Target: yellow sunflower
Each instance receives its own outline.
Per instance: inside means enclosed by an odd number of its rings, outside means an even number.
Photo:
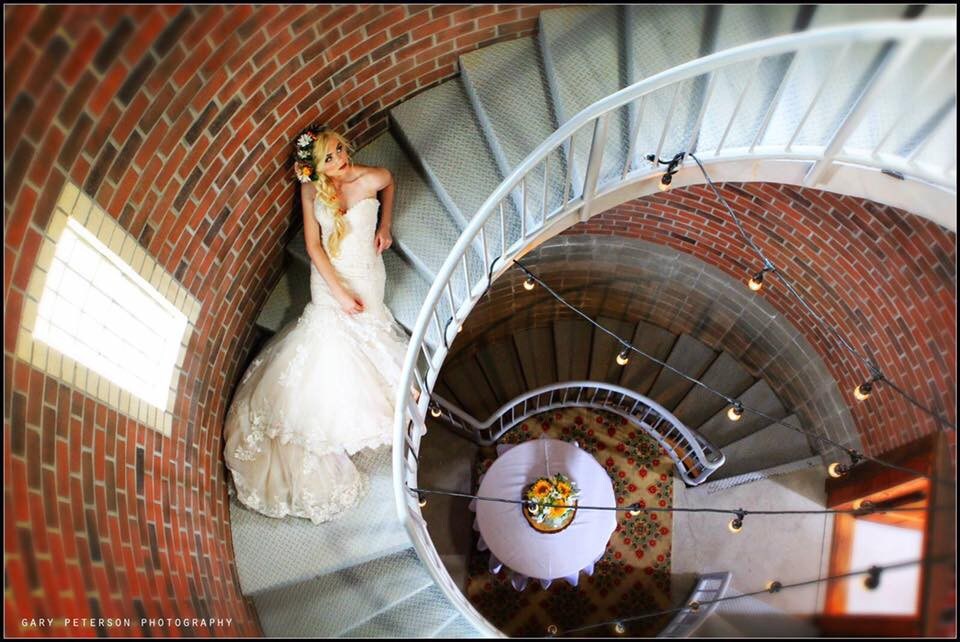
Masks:
[[[548,516],[552,519],[558,519],[564,516],[564,515],[568,509],[561,507],[548,508]]]
[[[553,489],[553,487],[547,480],[540,480],[535,483],[531,492],[534,499],[543,499],[548,496]]]
[[[572,491],[572,486],[567,482],[562,481],[558,482],[556,487],[558,491],[564,498],[568,498]]]

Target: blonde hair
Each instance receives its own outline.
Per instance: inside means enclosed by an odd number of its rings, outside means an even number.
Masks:
[[[336,257],[340,254],[340,244],[347,231],[347,226],[344,216],[340,214],[338,197],[333,182],[321,169],[326,152],[327,144],[331,139],[335,139],[344,145],[348,155],[348,165],[353,166],[352,155],[353,149],[343,135],[333,129],[324,129],[318,135],[314,142],[312,151],[316,169],[317,180],[314,182],[317,192],[316,200],[333,211],[334,229],[328,240],[327,246],[331,256]]]

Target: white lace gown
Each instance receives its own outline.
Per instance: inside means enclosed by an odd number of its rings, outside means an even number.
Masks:
[[[348,456],[364,448],[374,448],[391,444],[396,390],[408,341],[384,303],[385,266],[374,245],[379,200],[370,197],[355,204],[344,214],[348,229],[342,240],[340,255],[330,259],[343,285],[363,301],[364,311],[351,316],[343,311],[315,266],[311,263],[311,299],[300,318],[286,326],[270,340],[245,373],[231,403],[224,428],[226,464],[232,474],[239,501],[257,511],[277,519],[289,515],[306,518],[319,525],[358,503],[365,494],[369,482]],[[317,201],[315,211],[325,244],[333,230],[333,212]]]

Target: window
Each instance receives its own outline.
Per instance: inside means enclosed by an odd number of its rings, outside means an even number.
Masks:
[[[92,395],[169,436],[176,389],[188,342],[199,311],[199,303],[144,251],[138,242],[73,185],[65,186],[45,237],[27,293],[23,323],[18,343],[18,356]]]

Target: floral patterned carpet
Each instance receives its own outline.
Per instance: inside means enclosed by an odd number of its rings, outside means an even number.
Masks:
[[[626,511],[618,513],[618,524],[603,558],[597,563],[592,578],[582,574],[576,588],[559,579],[544,591],[538,582],[531,581],[523,592],[517,592],[510,584],[506,568],[494,577],[487,569],[489,553],[476,550],[476,530],[466,596],[490,622],[509,635],[521,637],[542,637],[548,635],[548,625],[556,625],[559,637],[569,629],[665,609],[671,606],[670,593],[671,513],[643,513],[631,518]],[[665,507],[672,505],[672,462],[653,439],[633,429],[625,419],[610,413],[579,408],[572,408],[538,415],[504,435],[499,443],[519,443],[544,436],[578,443],[579,447],[592,454],[605,467],[613,482],[618,504]],[[625,624],[624,636],[654,636],[669,622],[671,615],[646,618]],[[494,448],[481,449],[474,475],[474,494],[480,485],[475,480],[492,465],[496,455]],[[576,632],[570,637],[619,637],[611,625]]]

